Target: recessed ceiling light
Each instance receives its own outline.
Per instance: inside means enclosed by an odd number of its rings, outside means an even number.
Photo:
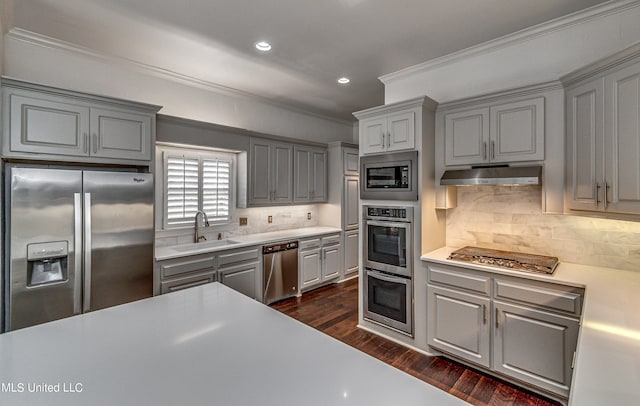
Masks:
[[[340,84],[348,84],[350,81],[350,79],[346,77],[342,77],[338,79],[337,78],[337,82]]]
[[[271,50],[272,47],[271,44],[265,41],[260,41],[256,43],[255,42],[255,47],[259,50],[265,52]]]

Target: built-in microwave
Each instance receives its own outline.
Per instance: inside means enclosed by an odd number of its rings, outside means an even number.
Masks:
[[[360,166],[361,188],[360,195],[361,199],[382,200],[394,200],[413,201],[418,200],[418,151],[406,151],[408,152],[390,153],[371,155],[367,155],[360,157]]]

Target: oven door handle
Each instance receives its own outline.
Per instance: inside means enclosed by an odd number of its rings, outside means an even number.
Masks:
[[[368,271],[368,275],[370,275],[377,279],[392,283],[401,283],[407,285],[409,280],[403,277],[397,276],[389,276],[379,272],[373,271]]]
[[[371,220],[367,220],[365,224],[370,225],[384,227],[396,227],[401,228],[410,229],[412,223],[408,222],[399,222],[387,221]]]

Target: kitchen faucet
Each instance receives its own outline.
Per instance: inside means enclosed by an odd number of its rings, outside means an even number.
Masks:
[[[194,221],[195,223],[195,231],[194,242],[197,243],[201,241],[202,240],[206,240],[206,238],[204,235],[200,235],[199,231],[199,227],[198,216],[202,215],[204,222],[204,226],[206,227],[210,227],[206,213],[203,211],[198,211],[195,215]]]

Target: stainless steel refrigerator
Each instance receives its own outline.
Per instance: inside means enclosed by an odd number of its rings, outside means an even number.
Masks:
[[[9,331],[86,312],[100,309],[152,296],[153,266],[153,176],[147,173],[93,170],[79,170],[42,167],[26,167],[11,163],[5,169],[5,310],[4,330]]]

